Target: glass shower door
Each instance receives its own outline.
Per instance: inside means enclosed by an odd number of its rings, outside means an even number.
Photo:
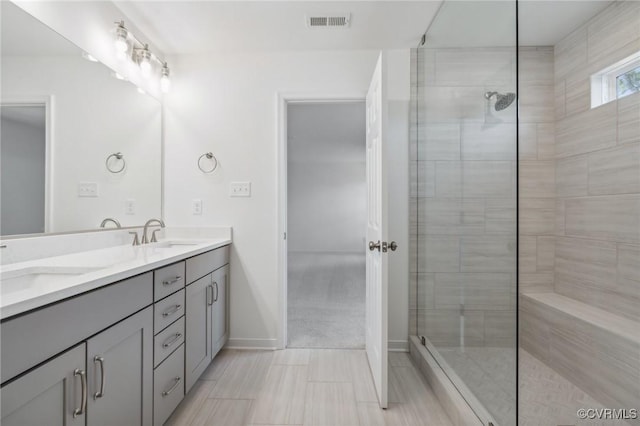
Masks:
[[[424,337],[425,345],[479,417],[498,425],[516,425],[516,264],[517,112],[516,91],[517,87],[516,10],[515,2],[477,2],[449,1],[444,3],[426,35],[426,42],[414,53],[415,121],[415,148],[412,152],[412,233],[417,262],[414,268],[417,334]]]

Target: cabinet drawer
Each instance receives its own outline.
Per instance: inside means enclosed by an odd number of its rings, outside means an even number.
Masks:
[[[1,326],[1,354],[2,364],[1,373],[3,382],[21,373],[151,304],[153,300],[152,283],[152,273],[148,272],[63,301],[4,321]]]
[[[154,300],[157,301],[183,288],[185,284],[185,262],[183,261],[155,270],[154,273]]]
[[[182,345],[154,371],[154,425],[160,426],[164,423],[184,397],[184,346]]]
[[[230,247],[229,245],[187,259],[186,271],[187,277],[187,284],[191,283],[213,271],[229,263]]]
[[[184,342],[184,316],[154,337],[154,368],[156,367],[179,346]]]
[[[154,334],[157,334],[179,318],[184,315],[185,309],[185,290],[183,289],[160,301],[156,302],[154,306]]]

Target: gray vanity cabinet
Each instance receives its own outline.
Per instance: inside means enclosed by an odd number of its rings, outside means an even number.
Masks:
[[[83,392],[86,388],[85,359],[85,344],[80,344],[34,369],[4,386],[1,391],[2,395],[2,419],[0,423],[4,426],[85,426],[86,407],[83,406]]]
[[[220,351],[226,342],[228,333],[228,323],[227,318],[229,270],[228,265],[218,269],[212,273],[213,288],[212,319],[211,337],[212,347],[212,359]]]
[[[188,392],[209,364],[212,358],[211,332],[213,292],[212,278],[211,273],[186,286],[186,334],[187,336],[185,358],[185,392]]]
[[[153,399],[153,306],[143,310],[93,337],[87,341],[88,404],[87,411],[87,426],[152,426]]]

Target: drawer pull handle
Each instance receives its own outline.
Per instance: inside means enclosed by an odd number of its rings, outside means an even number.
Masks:
[[[213,286],[211,285],[207,285],[206,290],[207,305],[213,305],[214,302],[213,297]]]
[[[162,316],[166,318],[167,317],[172,315],[179,311],[182,307],[180,304],[177,304],[175,305],[169,309],[165,310],[162,314]]]
[[[73,419],[80,415],[84,415],[86,411],[87,403],[87,382],[86,373],[84,370],[76,369],[74,371],[74,376],[80,376],[81,380],[82,391],[82,397],[81,404],[80,408],[76,408],[73,413]]]
[[[167,390],[162,392],[162,397],[165,397],[171,394],[178,386],[181,381],[181,377],[177,376],[174,379],[175,383]]]
[[[162,283],[166,286],[172,285],[176,283],[182,279],[182,277],[178,275],[173,278],[168,280],[164,280]]]
[[[104,396],[105,382],[105,367],[104,358],[99,356],[95,356],[94,359],[94,364],[100,363],[101,375],[101,381],[100,390],[95,393],[93,397],[94,399],[95,400]]]
[[[214,282],[215,293],[214,302],[217,302],[218,300],[219,291],[218,287],[218,283],[216,282]]]
[[[182,334],[180,333],[176,333],[172,336],[173,337],[166,340],[165,341],[162,345],[163,348],[168,348],[175,344],[175,343],[179,341],[182,336]]]

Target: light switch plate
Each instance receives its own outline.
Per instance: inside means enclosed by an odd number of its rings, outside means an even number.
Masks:
[[[127,199],[125,203],[125,214],[128,215],[134,215],[135,213],[136,208],[136,204],[134,199]]]
[[[231,182],[230,187],[230,197],[251,197],[251,182]]]
[[[193,199],[192,204],[192,214],[195,215],[202,215],[202,200],[200,199]]]
[[[98,197],[98,184],[94,182],[79,182],[77,192],[78,197]]]

